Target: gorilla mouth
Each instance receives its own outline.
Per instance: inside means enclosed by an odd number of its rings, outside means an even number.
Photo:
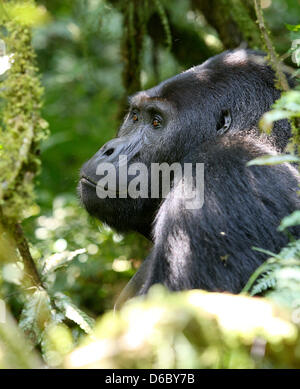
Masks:
[[[91,186],[95,187],[98,185],[95,182],[85,175],[83,175],[80,177],[80,181],[85,184],[87,184]]]
[[[91,187],[94,189],[96,188],[98,184],[96,183],[91,179],[87,176],[83,174],[82,174],[80,178],[80,183]],[[117,196],[119,195],[120,191],[116,189],[112,191],[113,194]],[[102,189],[107,191],[109,190],[108,186],[108,182],[104,187],[99,187],[102,188]]]

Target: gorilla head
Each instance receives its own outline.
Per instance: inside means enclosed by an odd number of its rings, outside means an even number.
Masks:
[[[227,132],[231,134],[254,128],[262,114],[268,110],[281,93],[274,87],[274,73],[265,63],[264,56],[248,50],[236,50],[225,52],[203,63],[169,79],[150,89],[136,94],[129,99],[130,107],[116,138],[107,143],[82,167],[79,188],[80,197],[88,212],[120,231],[135,230],[149,237],[154,216],[160,203],[160,199],[139,198],[133,199],[116,197],[101,199],[96,196],[95,185],[102,176],[96,174],[96,169],[99,164],[108,163],[114,164],[118,175],[119,168],[118,164],[120,155],[126,155],[128,166],[134,162],[143,162],[147,167],[151,162],[164,163],[182,162],[192,150],[196,150],[202,144]],[[287,121],[279,121],[275,126],[271,140],[278,150],[282,150],[286,145],[291,132]]]

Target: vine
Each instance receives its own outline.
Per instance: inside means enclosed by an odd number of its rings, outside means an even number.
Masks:
[[[257,17],[257,21],[261,32],[262,38],[264,44],[269,57],[269,61],[271,66],[275,72],[278,84],[278,88],[284,91],[289,91],[289,86],[286,78],[281,68],[281,62],[277,54],[273,45],[270,37],[270,33],[265,25],[261,4],[261,0],[254,0],[254,4]]]

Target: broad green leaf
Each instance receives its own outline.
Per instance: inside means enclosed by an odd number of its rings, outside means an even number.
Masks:
[[[293,226],[300,225],[300,210],[296,210],[298,211],[294,211],[291,215],[285,217],[281,222],[279,227],[278,228],[279,231],[283,231],[284,230],[288,227]]]
[[[50,299],[46,291],[42,289],[38,289],[29,297],[24,306],[21,314],[21,318],[19,324],[22,329],[30,336],[35,343],[39,343],[41,339],[42,334],[46,327],[52,320]]]
[[[56,306],[60,309],[69,320],[71,320],[80,326],[81,329],[87,333],[91,333],[92,329],[94,325],[94,320],[81,310],[74,304],[72,303],[71,299],[67,296],[61,293],[56,293],[55,296],[55,302]]]
[[[43,271],[42,270],[43,275],[48,274],[51,272],[55,271],[56,269],[65,265],[72,260],[78,255],[82,254],[86,252],[86,249],[82,248],[84,249],[80,249],[73,251],[64,251],[60,253],[55,253],[45,260],[44,264]]]

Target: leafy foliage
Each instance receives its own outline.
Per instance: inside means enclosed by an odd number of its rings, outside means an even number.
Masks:
[[[288,307],[293,308],[300,303],[300,290],[299,286],[300,274],[300,240],[293,240],[278,254],[267,253],[272,256],[267,261],[256,270],[245,287],[244,292],[251,290],[251,295],[262,294]],[[283,219],[279,227],[279,230],[284,231],[289,227],[299,224],[299,211],[295,211],[293,214]]]
[[[0,367],[32,368],[37,367],[224,367],[299,367],[299,270],[300,252],[299,241],[292,241],[280,254],[269,253],[270,259],[253,275],[246,288],[252,295],[263,294],[268,300],[203,293],[197,291],[172,294],[154,287],[147,300],[136,299],[119,313],[105,312],[112,309],[116,297],[149,251],[150,243],[136,234],[120,235],[100,223],[90,220],[76,198],[78,171],[83,162],[116,133],[120,118],[125,110],[124,100],[125,90],[136,85],[146,88],[203,60],[242,39],[259,47],[259,33],[247,3],[228,0],[216,1],[208,13],[204,5],[212,2],[183,0],[177,3],[167,0],[144,1],[77,0],[66,2],[55,0],[0,1],[0,95],[0,173],[0,200],[7,217],[19,220],[25,218],[24,229],[30,243],[30,250],[41,281],[40,287],[34,284],[18,252],[13,238],[0,226],[0,295],[7,305],[7,323],[0,323]],[[285,55],[287,64],[295,66],[299,63],[299,31],[300,8],[291,0],[271,0],[272,5],[264,9],[265,18],[271,27],[275,46],[279,53]],[[294,121],[293,142],[287,155],[251,161],[257,165],[299,161],[293,152],[299,141],[297,120],[300,111],[299,90],[295,89],[285,93],[261,122],[265,131],[270,131],[275,120],[288,118]],[[279,229],[286,232],[289,227],[299,224],[299,211],[283,219]],[[33,201],[33,179],[42,161],[43,170],[36,184],[37,205]],[[231,27],[237,34],[229,34],[219,26]],[[48,121],[51,129],[50,137],[46,138]],[[122,75],[127,66],[128,83]],[[44,106],[40,105],[44,87]],[[41,78],[37,74],[36,62],[41,72]],[[270,299],[277,303],[275,309]]]
[[[268,297],[273,299],[279,303],[292,308],[299,305],[300,297],[299,281],[300,273],[300,240],[295,240],[292,236],[290,243],[277,254],[266,252],[271,257],[267,261],[256,270],[245,287],[244,292],[251,290],[251,295],[263,294]],[[264,114],[260,122],[260,127],[268,134],[271,130],[274,122],[281,119],[288,119],[291,121],[293,134],[291,141],[287,148],[292,152],[297,149],[299,154],[300,141],[300,128],[298,119],[300,116],[300,92],[296,89],[282,93],[281,98],[277,100],[270,111]],[[287,162],[299,164],[299,157],[294,154],[283,154],[285,155],[264,156],[249,162],[247,166],[256,165],[274,165]],[[300,225],[300,212],[297,210],[282,220],[278,230],[288,234],[288,228],[293,226]],[[293,43],[290,52],[295,63],[298,64],[295,54],[294,44]],[[287,25],[288,29],[294,32],[298,32],[298,26]],[[262,248],[257,250],[265,252]]]
[[[226,294],[210,293],[199,291],[192,291],[169,294],[160,286],[153,286],[146,299],[135,299],[130,302],[117,314],[107,313],[97,322],[92,336],[88,337],[71,353],[65,359],[65,367],[70,368],[273,368],[298,367],[300,362],[297,350],[299,346],[299,330],[284,310],[280,310],[266,300]],[[278,353],[278,344],[281,345],[280,357]]]

